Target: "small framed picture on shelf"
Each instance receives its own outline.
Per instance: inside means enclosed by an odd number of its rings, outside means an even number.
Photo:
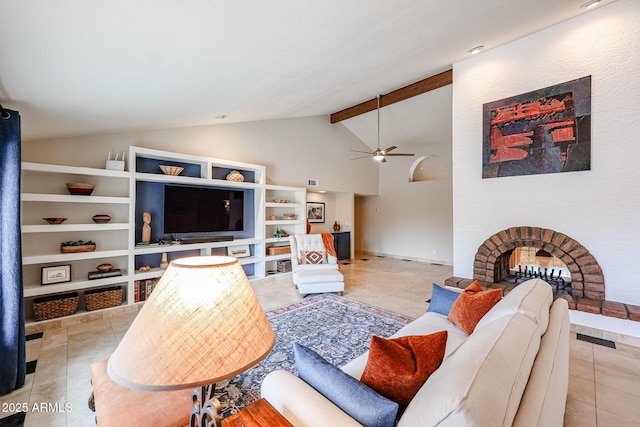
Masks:
[[[228,254],[228,256],[237,257],[235,258],[249,257],[250,255],[250,249],[249,245],[237,245],[235,246],[230,246],[227,248]]]
[[[307,218],[310,223],[325,223],[325,202],[306,202],[307,214]]]
[[[41,284],[44,285],[54,284],[67,282],[71,282],[71,264],[66,264],[64,265],[50,266],[46,267],[42,267],[41,272]]]

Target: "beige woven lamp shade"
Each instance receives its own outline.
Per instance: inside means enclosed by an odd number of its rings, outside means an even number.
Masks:
[[[172,390],[211,384],[233,376],[249,368],[265,357],[274,346],[275,336],[241,266],[235,258],[219,256],[183,258],[172,262],[109,360],[108,373],[116,383],[134,389],[152,391]]]

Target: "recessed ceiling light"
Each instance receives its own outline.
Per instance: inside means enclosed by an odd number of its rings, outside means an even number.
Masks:
[[[592,0],[582,5],[582,6],[580,7],[589,9],[595,7],[600,4],[601,0]]]
[[[221,115],[215,116],[215,119],[221,120],[226,118],[228,116],[223,114]]]
[[[484,46],[480,45],[481,46],[477,46],[467,51],[470,53],[474,55],[478,54],[482,50]]]

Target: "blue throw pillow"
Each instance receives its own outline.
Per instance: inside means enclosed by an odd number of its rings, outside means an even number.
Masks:
[[[432,285],[432,295],[429,306],[426,311],[429,312],[435,312],[447,316],[453,304],[460,294],[459,292],[453,291],[439,286],[434,283]]]
[[[295,359],[300,378],[306,382],[357,421],[367,427],[394,427],[399,405],[379,394],[369,387],[328,362],[312,350],[302,345],[294,343],[294,349]]]

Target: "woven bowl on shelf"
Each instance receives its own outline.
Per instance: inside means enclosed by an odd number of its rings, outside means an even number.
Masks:
[[[296,219],[296,214],[290,213],[284,213],[283,216],[285,220],[292,220]]]
[[[234,182],[244,182],[245,179],[243,175],[238,171],[235,170],[231,172],[226,176],[226,180]]]
[[[71,195],[82,195],[87,196],[91,195],[95,188],[95,184],[79,183],[67,183],[66,185],[68,190]]]
[[[111,220],[111,216],[110,215],[102,214],[97,214],[93,216],[92,219],[95,223],[102,224],[107,223]]]
[[[108,263],[104,263],[106,264],[101,264],[96,267],[97,270],[101,272],[107,272],[113,269],[113,265]]]
[[[60,224],[64,222],[67,218],[58,218],[48,217],[46,218],[42,218],[49,224]]]
[[[184,169],[185,168],[177,166],[171,165],[161,165],[159,166],[163,173],[167,175],[176,176],[180,174]]]

